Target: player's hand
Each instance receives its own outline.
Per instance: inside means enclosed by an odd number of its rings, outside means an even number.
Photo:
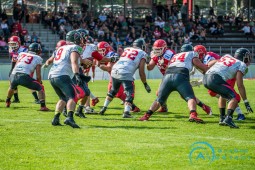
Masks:
[[[248,113],[253,113],[253,111],[248,101],[249,100],[245,100],[244,103]]]
[[[152,92],[151,91],[151,89],[149,85],[145,82],[144,85],[145,88],[148,93]]]
[[[83,58],[82,64],[84,64],[87,68],[91,66],[93,65],[91,64],[93,64],[91,60],[85,58],[84,60]]]
[[[83,82],[81,78],[79,73],[75,73],[76,82],[78,86],[82,86]]]
[[[80,74],[81,79],[85,82],[87,83],[91,80],[91,76],[85,76],[84,74]]]
[[[48,66],[46,63],[42,65],[42,68],[47,68]]]

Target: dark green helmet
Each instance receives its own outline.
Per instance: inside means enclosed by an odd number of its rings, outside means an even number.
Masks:
[[[184,52],[193,51],[193,46],[189,44],[186,44],[182,45],[182,46],[180,50],[180,52]]]
[[[80,33],[83,39],[86,40],[88,35],[89,35],[89,32],[86,30],[81,28],[76,30],[76,31]]]
[[[252,56],[251,58],[251,54],[249,50],[245,48],[240,48],[236,50],[234,56],[235,58],[245,63],[247,63],[251,62]]]
[[[28,48],[28,52],[30,52],[34,53],[38,55],[41,54],[42,50],[41,45],[38,43],[31,43]]]
[[[132,46],[135,47],[137,47],[143,50],[147,49],[146,48],[146,43],[144,39],[142,38],[138,38],[140,39],[136,39],[133,43]]]
[[[69,31],[66,35],[66,40],[67,42],[71,42],[75,44],[80,45],[81,43],[82,38],[81,34],[77,31],[75,30],[71,30],[73,31]]]

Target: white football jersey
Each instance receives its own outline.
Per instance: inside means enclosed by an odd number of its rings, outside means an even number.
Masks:
[[[39,56],[38,55],[25,52],[20,52],[22,53],[19,53],[17,62],[12,72],[12,74],[20,73],[24,73],[29,75],[34,72],[35,69],[37,65],[42,65],[42,63],[43,59]]]
[[[131,47],[127,47],[129,48],[125,48],[120,58],[114,65],[111,72],[111,76],[117,79],[122,80],[128,80],[133,81],[133,76],[138,68],[139,64],[142,59],[148,60],[148,54],[144,51],[140,49]]]
[[[194,52],[195,51],[191,51],[189,52],[185,52],[179,53],[174,55],[170,61],[170,63],[168,67],[168,68],[173,67],[187,68],[189,71],[190,72],[192,70],[193,66],[193,61],[192,63],[193,58],[198,57],[198,53]]]
[[[51,78],[58,77],[63,75],[67,75],[72,79],[74,75],[73,71],[72,70],[71,61],[70,56],[72,52],[76,52],[80,54],[81,56],[82,51],[82,47],[81,47],[77,45],[73,44],[71,45],[66,45],[61,47],[57,49],[56,54],[56,55],[54,58],[53,64],[49,72],[49,76],[47,77]],[[79,62],[81,61],[79,60],[78,60]]]
[[[206,73],[207,74],[216,74],[220,75],[223,79],[224,80],[226,81],[235,77],[237,72],[237,71],[241,71],[244,75],[247,68],[246,64],[243,62],[235,58],[228,54],[226,54],[217,61]]]
[[[82,56],[82,60],[83,59],[92,57],[92,53],[97,50],[97,46],[94,44],[87,44],[83,50]]]

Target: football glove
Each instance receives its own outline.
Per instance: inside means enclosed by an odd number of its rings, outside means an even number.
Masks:
[[[253,111],[248,101],[246,99],[244,102],[246,109],[248,113],[253,113]]]
[[[196,87],[197,85],[199,88],[202,83],[202,81],[193,80],[195,81],[191,81],[190,83],[192,87]]]
[[[152,92],[151,91],[151,89],[149,85],[145,82],[144,85],[145,88],[148,93]]]
[[[114,56],[110,58],[110,62],[114,63],[118,61],[119,60],[119,56],[115,55]]]
[[[75,73],[76,82],[78,86],[81,86],[83,82],[79,73]]]

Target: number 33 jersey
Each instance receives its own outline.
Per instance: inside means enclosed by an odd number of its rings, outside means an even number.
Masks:
[[[136,70],[138,69],[140,61],[143,59],[148,60],[148,54],[144,51],[140,49],[129,47],[127,48],[125,48],[120,58],[114,65],[111,72],[111,76],[114,78],[121,80],[128,80],[133,81],[133,76]]]
[[[37,65],[42,65],[42,63],[43,59],[39,56],[38,55],[29,53],[28,53],[23,52],[19,53],[18,59],[16,64],[12,72],[12,74],[20,73],[24,73],[29,75],[34,72],[35,69]]]
[[[220,75],[223,79],[224,80],[226,81],[235,77],[237,72],[237,71],[241,71],[244,75],[247,67],[245,63],[235,58],[228,54],[222,57],[205,73],[208,74],[216,74]]]

